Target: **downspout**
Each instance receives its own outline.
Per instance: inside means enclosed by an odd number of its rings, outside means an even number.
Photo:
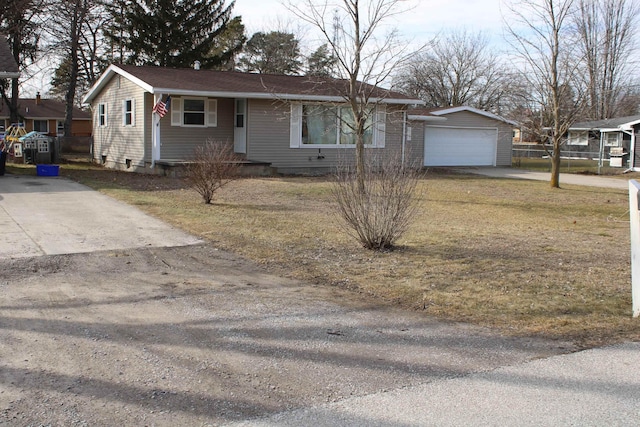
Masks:
[[[402,140],[402,144],[401,151],[402,149],[401,156],[401,164],[404,168],[405,160],[405,152],[406,136],[407,118],[407,114],[406,110],[404,111],[403,112],[403,123]]]

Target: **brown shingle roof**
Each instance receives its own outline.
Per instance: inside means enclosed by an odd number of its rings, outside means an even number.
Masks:
[[[15,61],[7,43],[4,36],[0,35],[0,77],[3,77],[3,75],[11,75],[13,76],[19,74],[19,68]]]
[[[330,78],[247,73],[228,71],[221,71],[186,69],[145,66],[124,66],[118,65],[117,68],[147,84],[156,92],[161,91],[165,93],[208,93],[258,95],[289,98],[312,99],[316,97],[341,97],[345,92],[348,81]],[[363,91],[372,98],[405,101],[410,104],[419,101],[404,94],[362,83]]]
[[[65,116],[65,103],[54,99],[41,99],[38,105],[35,99],[19,99],[18,104],[19,112],[20,116],[29,119],[49,119],[64,120]],[[91,114],[74,106],[73,115],[73,119],[83,120],[87,120],[91,119]],[[0,118],[9,118],[9,108],[5,102],[0,101]]]

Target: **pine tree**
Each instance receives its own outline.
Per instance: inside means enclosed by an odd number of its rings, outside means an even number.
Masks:
[[[307,75],[315,76],[330,77],[334,75],[337,61],[334,55],[330,52],[328,44],[325,43],[317,48],[313,53],[307,57]]]
[[[190,67],[197,59],[203,68],[211,68],[227,62],[242,47],[240,43],[234,45],[227,51],[217,52],[213,49],[217,38],[224,33],[231,16],[234,0],[227,7],[224,0],[114,0],[109,8],[112,19],[112,24],[105,33],[111,41],[115,51],[119,53],[121,62],[139,65],[155,65],[169,67]]]
[[[299,42],[294,34],[278,31],[273,31],[268,33],[258,32],[254,34],[247,43],[243,52],[243,56],[240,60],[240,66],[244,71],[261,73],[295,75],[299,74],[302,66]]]

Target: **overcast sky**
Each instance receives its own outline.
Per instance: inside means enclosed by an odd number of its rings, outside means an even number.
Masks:
[[[396,26],[404,38],[409,39],[421,44],[426,42],[439,32],[453,29],[458,30],[465,28],[473,32],[482,31],[490,40],[490,44],[499,45],[502,41],[502,20],[500,8],[501,0],[411,0],[415,7],[408,12],[397,18]],[[241,15],[249,36],[257,31],[270,31],[282,26],[296,32],[296,28],[302,25],[296,17],[284,7],[282,0],[236,0],[234,11],[236,15]],[[303,34],[304,42],[308,44],[315,44],[308,32]]]

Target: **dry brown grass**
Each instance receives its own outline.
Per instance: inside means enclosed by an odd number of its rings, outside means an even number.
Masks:
[[[440,318],[494,327],[511,334],[533,334],[574,340],[579,345],[588,346],[640,338],[640,320],[631,318],[630,252],[627,193],[619,190],[571,186],[553,190],[544,182],[506,180],[446,174],[430,175],[419,184],[424,187],[420,219],[400,242],[399,250],[380,253],[362,249],[339,231],[328,181],[321,178],[283,178],[241,179],[222,189],[213,205],[203,205],[197,192],[185,188],[179,180],[104,171],[68,171],[62,172],[188,231],[206,238],[219,247],[247,257],[276,273],[321,284],[343,287]]]

